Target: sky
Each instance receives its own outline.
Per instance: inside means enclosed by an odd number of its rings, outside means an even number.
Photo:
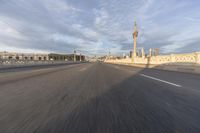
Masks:
[[[200,51],[200,0],[0,0],[0,51],[30,52],[61,53],[72,53],[74,49],[88,55],[102,55],[106,54],[110,51],[113,54],[119,54],[128,53],[133,47],[133,41],[132,34],[134,27],[134,22],[136,19],[139,32],[137,48],[142,48],[143,46],[147,52],[149,48],[159,48],[161,53],[165,54],[172,53],[184,53]]]

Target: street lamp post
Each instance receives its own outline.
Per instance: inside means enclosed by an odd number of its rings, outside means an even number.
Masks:
[[[80,63],[82,61],[81,56],[81,52],[80,55]]]
[[[74,50],[74,62],[76,62],[76,50]]]

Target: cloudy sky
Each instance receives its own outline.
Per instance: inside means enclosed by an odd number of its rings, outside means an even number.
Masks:
[[[132,35],[135,19],[137,20],[139,32],[138,44],[138,48],[145,47],[145,49],[154,48],[160,48],[162,53],[175,53],[200,51],[200,0],[0,0],[0,51],[40,52],[47,52],[70,53],[75,49],[78,49],[91,55],[96,54],[106,54],[109,50],[114,54],[120,54],[128,52],[132,49],[133,42]]]

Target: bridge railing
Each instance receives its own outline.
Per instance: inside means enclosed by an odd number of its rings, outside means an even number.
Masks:
[[[56,64],[62,64],[67,63],[71,63],[74,61],[59,61],[43,60],[41,61],[37,60],[39,61],[31,60],[12,60],[14,59],[10,60],[0,59],[0,68],[5,67],[20,66],[28,66],[37,65],[41,65]]]
[[[134,58],[134,62],[132,62],[130,58],[128,59],[118,59],[120,60],[116,59],[106,60],[106,62],[121,63],[126,63],[143,64],[153,64],[157,65],[162,64],[168,64],[172,63],[175,64],[175,63],[179,64],[182,63],[180,64],[186,63],[184,64],[189,64],[189,63],[193,65],[194,64],[200,64],[200,52],[196,52],[194,53],[178,54],[163,55],[147,57],[136,57]]]

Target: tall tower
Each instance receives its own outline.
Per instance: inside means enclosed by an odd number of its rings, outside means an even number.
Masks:
[[[137,24],[135,20],[134,29],[133,35],[134,43],[134,44],[132,56],[132,60],[134,61],[134,59],[137,55],[137,39],[138,35]]]

